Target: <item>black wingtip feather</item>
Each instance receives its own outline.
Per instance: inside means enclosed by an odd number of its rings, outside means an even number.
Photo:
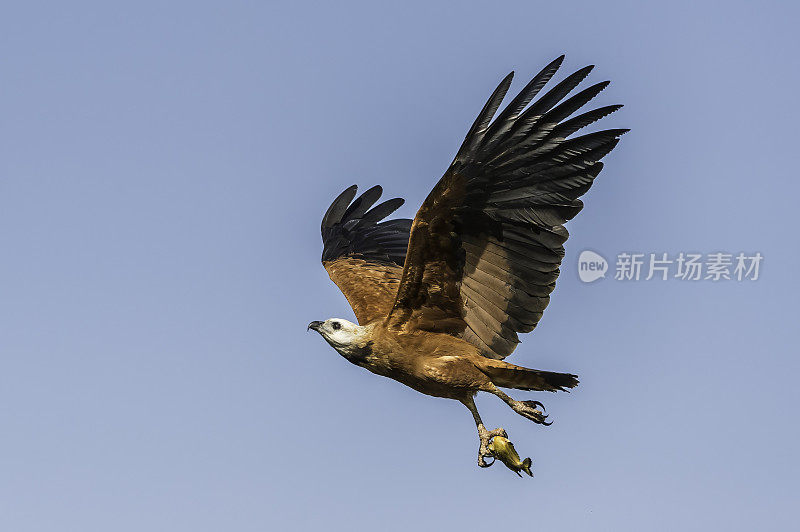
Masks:
[[[490,124],[496,112],[509,89],[515,72],[511,71],[499,84],[487,101],[468,132],[463,143],[456,156],[456,160],[460,160],[464,155],[468,153],[479,143]]]
[[[402,206],[406,201],[402,198],[393,198],[377,205],[364,214],[363,219],[372,222],[378,222],[394,212]]]
[[[323,262],[334,260],[343,256],[355,256],[376,262],[403,264],[410,234],[411,220],[401,219],[389,220],[379,223],[405,203],[402,198],[394,198],[373,206],[383,193],[382,187],[375,185],[353,201],[358,187],[353,185],[341,193],[333,202],[323,218],[322,227],[323,250],[322,257]]]
[[[336,197],[327,210],[323,218],[321,226],[323,231],[335,224],[341,221],[343,215],[350,203],[356,195],[358,186],[354,184],[346,189]]]
[[[347,220],[351,218],[360,218],[368,209],[372,207],[382,194],[383,190],[380,185],[376,185],[366,191],[354,201],[346,210],[342,217],[343,220]]]

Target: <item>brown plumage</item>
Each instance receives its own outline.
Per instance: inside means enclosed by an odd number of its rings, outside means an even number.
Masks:
[[[491,96],[468,133],[453,162],[421,206],[414,219],[381,221],[403,204],[403,199],[392,199],[373,207],[383,192],[377,185],[355,199],[356,186],[349,187],[331,204],[322,221],[323,265],[353,308],[359,325],[338,318],[310,324],[346,359],[377,374],[395,379],[425,394],[459,400],[471,410],[480,435],[479,465],[486,466],[490,438],[506,433],[501,429],[485,430],[472,398],[479,390],[497,395],[518,413],[538,423],[548,425],[537,401],[516,401],[498,388],[555,392],[577,386],[576,375],[529,369],[502,361],[519,343],[518,334],[535,329],[554,289],[568,234],[563,224],[582,210],[581,197],[602,169],[601,159],[611,151],[626,130],[612,129],[571,137],[576,131],[619,109],[620,105],[604,107],[568,118],[609,84],[603,81],[567,98],[592,68],[588,66],[567,77],[534,102],[530,103],[561,65],[563,55],[546,67],[492,120],[510,86],[513,73],[505,78]]]

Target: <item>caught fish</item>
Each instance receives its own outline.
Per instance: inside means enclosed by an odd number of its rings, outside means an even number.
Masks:
[[[496,458],[506,465],[511,470],[521,476],[520,471],[524,471],[527,474],[532,477],[533,475],[530,468],[532,464],[531,458],[527,458],[521,460],[512,443],[508,439],[501,436],[495,436],[489,444],[488,449],[492,454]]]

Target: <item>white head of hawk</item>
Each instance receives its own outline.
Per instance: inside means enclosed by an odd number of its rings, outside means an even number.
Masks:
[[[368,327],[363,327],[342,318],[331,318],[323,322],[321,321],[313,321],[308,325],[308,329],[312,329],[319,333],[333,348],[346,357],[350,356],[359,345],[364,343],[368,333]]]

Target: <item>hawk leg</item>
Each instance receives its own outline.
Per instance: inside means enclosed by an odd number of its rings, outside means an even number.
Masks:
[[[548,426],[553,423],[546,421],[548,416],[544,413],[545,409],[543,404],[538,401],[531,400],[525,401],[519,401],[512,398],[500,390],[496,387],[492,385],[492,389],[486,390],[500,398],[517,413],[530,420],[543,425]]]
[[[480,442],[478,454],[478,465],[483,468],[492,466],[495,459],[488,447],[491,439],[496,436],[508,437],[506,431],[502,428],[498,428],[490,431],[485,428],[479,414],[472,397],[469,397],[460,401],[471,411],[476,424]],[[486,462],[486,457],[492,457],[492,462]]]

